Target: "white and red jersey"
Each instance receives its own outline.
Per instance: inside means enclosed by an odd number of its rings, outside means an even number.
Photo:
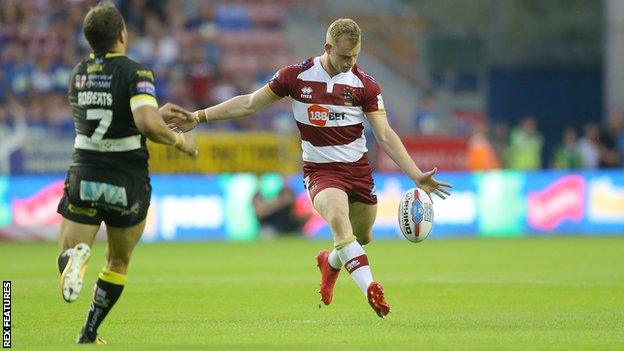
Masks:
[[[272,92],[279,97],[291,96],[294,115],[301,136],[303,153],[303,161],[307,163],[353,163],[363,158],[367,151],[363,125],[365,114],[384,110],[380,87],[371,76],[367,74],[356,65],[350,71],[330,77],[320,63],[320,56],[306,60],[300,64],[284,67],[277,72],[268,84]]]

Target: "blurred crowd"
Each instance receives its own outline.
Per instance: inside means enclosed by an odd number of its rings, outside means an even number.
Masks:
[[[124,16],[129,36],[128,56],[150,67],[155,72],[158,99],[162,102],[172,101],[190,109],[205,107],[258,87],[267,82],[277,69],[292,58],[281,55],[278,60],[255,55],[252,70],[229,66],[223,62],[228,56],[225,38],[233,37],[222,34],[234,31],[271,36],[273,32],[281,35],[283,22],[280,11],[272,11],[270,4],[248,8],[244,5],[253,1],[232,5],[225,1],[165,0],[117,0],[116,4]],[[29,126],[69,132],[73,132],[73,123],[66,99],[67,83],[72,69],[90,50],[82,32],[82,21],[87,9],[98,1],[90,0],[0,0],[0,124],[13,124],[17,121],[25,121]],[[282,121],[283,114],[290,114],[288,106],[278,105],[257,118],[213,124],[210,128],[234,130],[288,128]],[[287,48],[277,47],[276,53],[284,52]],[[248,69],[249,64],[242,62],[238,65]]]
[[[419,106],[412,119],[414,135],[429,137],[439,135],[447,135],[460,137],[469,136],[466,168],[473,170],[484,170],[506,168],[522,170],[536,170],[545,168],[558,169],[591,169],[624,167],[624,111],[618,107],[611,109],[601,121],[592,116],[583,126],[573,125],[561,126],[560,135],[549,135],[550,140],[546,140],[539,128],[539,119],[529,115],[520,117],[518,123],[510,125],[507,121],[490,121],[484,112],[470,112],[459,110],[449,110],[447,105],[440,104],[433,94],[425,93],[419,98]]]
[[[190,109],[205,107],[254,90],[266,83],[281,66],[297,62],[300,58],[292,57],[284,33],[284,12],[292,0],[116,0],[116,4],[124,16],[129,36],[128,56],[150,67],[155,73],[157,94],[160,102],[171,101]],[[96,0],[0,0],[0,132],[18,124],[51,132],[73,133],[73,122],[66,98],[67,83],[72,69],[90,50],[82,32],[82,21],[88,7],[96,4]],[[469,144],[468,164],[471,169],[511,168],[517,169],[562,168],[601,168],[622,166],[624,162],[624,117],[621,110],[613,109],[602,125],[591,122],[579,129],[568,127],[562,130],[559,142],[544,142],[535,118],[526,115],[517,126],[510,126],[503,122],[487,123],[485,115],[458,114],[454,111],[439,111],[433,95],[423,94],[408,135],[472,135]],[[289,133],[295,128],[290,107],[285,99],[253,118],[202,125],[205,129],[234,130],[268,130]],[[439,116],[452,114],[457,118],[444,119]]]
[[[544,149],[545,143],[544,138],[538,128],[538,121],[532,116],[524,116],[518,125],[514,126],[510,129],[505,122],[496,122],[490,125],[481,124],[475,131],[469,141],[468,168],[475,170],[506,168],[522,170],[536,170],[544,168],[563,169],[583,169],[616,168],[624,167],[624,114],[620,108],[614,108],[605,119],[603,124],[588,121],[580,131],[572,126],[562,127],[560,138],[554,142],[554,146],[547,150]]]

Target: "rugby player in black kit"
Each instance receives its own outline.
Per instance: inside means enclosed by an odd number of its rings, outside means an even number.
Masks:
[[[88,11],[83,24],[84,34],[93,51],[74,68],[69,83],[69,98],[75,125],[76,134],[72,164],[67,174],[63,196],[57,210],[63,217],[60,230],[60,253],[58,259],[58,267],[61,274],[61,287],[63,298],[68,302],[75,301],[82,288],[83,276],[95,236],[102,221],[106,224],[108,243],[106,255],[107,263],[100,273],[94,289],[93,298],[85,323],[78,336],[77,343],[106,344],[97,334],[98,328],[121,294],[125,284],[127,268],[133,249],[142,235],[151,195],[146,138],[157,143],[171,145],[192,156],[197,153],[196,147],[181,134],[175,133],[167,127],[166,120],[192,118],[190,113],[178,106],[168,103],[159,109],[155,95],[154,76],[150,70],[125,56],[128,37],[122,16],[111,2],[102,2]]]

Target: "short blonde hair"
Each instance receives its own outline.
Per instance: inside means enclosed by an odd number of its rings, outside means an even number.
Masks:
[[[361,39],[361,32],[360,28],[357,23],[353,20],[348,18],[340,18],[331,23],[327,30],[326,38],[326,42],[330,44],[335,46],[341,39],[345,39],[347,42],[353,46],[357,45]]]

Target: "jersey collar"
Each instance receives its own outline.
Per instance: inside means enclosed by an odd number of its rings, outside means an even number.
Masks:
[[[124,54],[115,52],[109,52],[105,54],[105,58],[109,58],[120,57],[126,56]],[[89,56],[90,59],[95,59],[95,55],[94,53],[90,53]]]

